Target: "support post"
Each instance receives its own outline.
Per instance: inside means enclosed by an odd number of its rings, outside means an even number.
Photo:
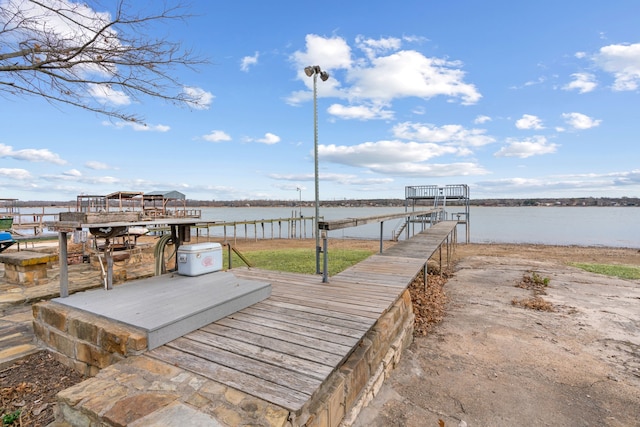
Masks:
[[[58,236],[59,238],[59,265],[60,273],[59,277],[60,283],[60,297],[65,298],[69,296],[68,289],[68,279],[67,250],[67,231],[60,231]]]
[[[426,294],[428,287],[428,259],[423,266],[423,275],[424,291]]]
[[[328,283],[328,239],[326,231],[323,235],[323,277],[322,282],[324,283]]]
[[[105,248],[105,255],[107,266],[107,282],[106,286],[107,290],[113,290],[113,258],[110,245],[109,246],[108,239]]]
[[[382,254],[383,252],[383,227],[384,221],[381,221],[380,224],[380,238],[379,253]]]

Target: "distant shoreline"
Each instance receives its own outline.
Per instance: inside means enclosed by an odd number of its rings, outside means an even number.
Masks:
[[[469,201],[470,206],[485,207],[640,207],[640,197],[626,197],[610,198],[583,197],[579,198],[553,198],[471,199]],[[186,206],[190,208],[213,208],[217,207],[226,208],[240,207],[244,208],[251,207],[261,208],[268,207],[311,207],[315,206],[315,201],[279,200],[243,200],[213,201],[186,199]],[[405,207],[405,199],[344,199],[340,200],[320,200],[321,207]],[[17,207],[22,208],[55,208],[67,210],[75,210],[76,201],[17,201]],[[461,206],[460,202],[453,200],[449,202],[451,206]],[[424,201],[429,203],[417,204],[415,206],[430,206],[432,202]]]

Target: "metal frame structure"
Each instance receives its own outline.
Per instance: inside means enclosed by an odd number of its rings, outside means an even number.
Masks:
[[[438,220],[446,220],[450,217],[456,216],[457,223],[465,225],[465,243],[469,243],[470,239],[470,195],[469,186],[464,184],[441,186],[433,185],[405,186],[405,210],[409,211],[410,206],[412,211],[415,211],[419,201],[432,201],[432,209],[441,209]],[[460,206],[464,208],[464,212],[447,212],[447,202],[454,202],[454,206]]]

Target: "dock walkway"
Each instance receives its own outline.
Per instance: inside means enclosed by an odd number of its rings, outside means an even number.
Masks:
[[[238,278],[268,282],[272,285],[271,297],[138,356],[128,358],[100,371],[95,377],[62,392],[59,396],[61,418],[68,422],[101,422],[107,425],[147,425],[154,422],[166,423],[187,419],[210,421],[212,425],[230,425],[249,421],[256,425],[277,425],[336,426],[341,422],[349,424],[362,406],[362,400],[380,385],[398,360],[403,349],[411,340],[413,317],[407,287],[441,245],[455,235],[456,221],[437,224],[382,254],[375,255],[331,278],[330,283],[322,283],[320,276],[268,271],[244,268],[232,270]],[[134,404],[137,398],[153,403],[142,406]]]

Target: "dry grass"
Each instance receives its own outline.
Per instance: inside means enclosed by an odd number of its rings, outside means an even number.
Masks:
[[[533,296],[535,297],[523,298],[524,299],[513,298],[512,305],[539,311],[554,312],[556,311],[552,303],[549,302],[538,296]]]
[[[521,281],[514,286],[532,291],[533,295],[532,297],[520,299],[516,298],[513,298],[512,305],[534,310],[552,312],[556,311],[553,304],[543,299],[540,295],[546,295],[546,289],[550,281],[549,278],[540,276],[537,272],[529,272],[532,274],[524,274]]]

